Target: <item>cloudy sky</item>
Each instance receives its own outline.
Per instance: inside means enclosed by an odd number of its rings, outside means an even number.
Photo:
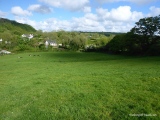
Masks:
[[[96,31],[117,32],[126,32],[130,30],[135,24],[133,24],[141,18],[152,16],[160,15],[160,0],[0,0],[0,17],[10,19],[22,23],[30,24],[31,25],[38,30],[49,31],[61,30],[72,31]]]

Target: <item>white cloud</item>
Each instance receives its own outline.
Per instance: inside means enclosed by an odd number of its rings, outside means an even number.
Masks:
[[[35,4],[34,5],[30,5],[28,8],[28,10],[40,13],[44,14],[49,13],[52,11],[49,7],[43,5]]]
[[[84,17],[80,17],[82,18],[74,18],[71,20],[60,20],[53,18],[47,19],[43,21],[38,22],[30,20],[26,18],[17,18],[16,21],[19,21],[17,22],[28,24],[32,26],[36,29],[38,30],[40,29],[44,31],[55,31],[63,29],[63,30],[70,31],[100,31],[117,32],[126,32],[130,30],[133,26],[132,24],[128,23],[119,22],[107,21],[107,20],[102,22],[96,21],[92,21],[94,20]]]
[[[63,8],[64,8],[71,11],[77,11],[81,10],[89,4],[89,0],[38,0],[41,2],[45,3],[54,7]]]
[[[107,18],[109,21],[110,17],[110,11],[109,13],[108,9],[107,9],[100,8],[96,9],[96,12],[99,20],[101,21],[105,21]]]
[[[64,20],[60,20],[53,18],[45,19],[47,20],[36,22],[38,21],[31,20],[27,18],[23,17],[16,17],[15,19],[16,21],[24,24],[28,24],[32,26],[36,29],[38,30],[49,31],[64,29],[65,30],[71,31],[71,22],[69,21]]]
[[[15,19],[17,22],[31,25],[31,27],[32,25],[35,29],[37,26],[36,27],[37,23],[36,21],[29,20],[28,18],[24,17],[16,16]]]
[[[129,6],[121,6],[116,9],[112,9],[110,13],[110,17],[114,20],[119,21],[129,21],[132,14],[131,11],[131,7]]]
[[[136,22],[140,19],[144,17],[143,13],[141,12],[133,11],[132,13],[131,20],[135,22]]]
[[[60,0],[39,0],[39,1],[47,4],[55,7],[61,7],[63,5],[61,4],[65,4]]]
[[[157,7],[154,6],[150,7],[150,14],[149,12],[148,16],[156,16],[160,15],[160,8],[155,8]]]
[[[69,20],[62,20],[53,18],[47,19],[43,21],[38,21],[40,22],[33,21],[26,18],[22,18],[18,17],[17,18],[16,20],[22,23],[26,23],[31,25],[38,30],[39,29],[43,30],[44,31],[49,31],[58,30],[62,29],[68,31],[99,31],[118,32],[126,32],[133,28],[135,22],[137,22],[141,17],[142,19],[144,15],[140,12],[135,11],[131,11],[131,7],[129,6],[120,6],[120,7],[112,9],[109,11],[108,9],[100,8],[96,9],[96,13],[86,12],[84,16],[80,17],[76,17],[72,18]]]
[[[133,29],[133,24],[129,22],[123,23],[125,22],[118,22],[117,20],[117,22],[106,20],[102,23],[105,27],[106,31],[111,32],[128,32],[132,27]]]
[[[98,20],[98,16],[95,14],[91,13],[87,13],[87,15],[86,13],[84,17],[87,19],[89,19],[93,21],[97,21]]]
[[[32,14],[32,13],[26,10],[24,10],[20,7],[18,6],[13,7],[11,9],[11,13],[17,16],[31,16]]]
[[[96,13],[97,13],[99,19],[103,21],[104,20],[118,21],[129,22],[134,22],[138,20],[143,17],[143,14],[141,12],[133,11],[132,13],[131,8],[130,6],[120,6],[117,8],[115,8],[110,11],[107,10],[109,9],[105,9],[101,8],[96,9]]]
[[[88,14],[87,13],[84,17],[78,18],[73,18],[72,21],[73,25],[72,23],[72,29],[76,31],[105,31],[105,29],[100,23],[97,18],[97,16],[91,13]]]
[[[128,0],[131,2],[142,5],[145,4],[147,4],[155,1],[157,0]]]
[[[97,2],[102,3],[115,2],[126,1],[128,0],[96,0]]]
[[[87,6],[83,8],[83,12],[88,13],[92,12],[91,11],[91,7]]]
[[[8,14],[7,13],[0,10],[0,17],[4,17]]]
[[[85,14],[84,17],[78,18],[74,18],[72,21],[73,25],[72,29],[76,30],[93,31],[101,31],[118,32],[126,32],[130,30],[133,26],[135,22],[137,22],[141,17],[142,19],[143,15],[141,12],[133,11],[131,11],[131,7],[129,6],[121,6],[117,8],[115,8],[109,11],[108,9],[100,8],[96,9],[96,14],[90,13]]]
[[[140,5],[147,4],[158,0],[96,0],[97,2],[102,3],[115,2],[128,2],[135,3]]]

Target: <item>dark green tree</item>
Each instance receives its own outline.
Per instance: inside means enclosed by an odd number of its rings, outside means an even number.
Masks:
[[[146,46],[146,50],[150,45],[157,44],[158,41],[157,36],[159,36],[160,34],[160,14],[159,16],[151,17],[143,18],[139,20],[139,21],[134,24],[136,24],[135,26],[131,31],[132,33],[143,36],[143,42],[145,48]]]
[[[135,27],[132,29],[131,30],[132,33],[135,34],[139,35],[139,45],[141,46],[142,50],[143,53],[153,55],[159,55],[160,53],[160,14],[159,16],[143,18],[141,19],[137,22],[136,23]]]
[[[159,16],[151,17],[143,18],[139,20],[139,21],[135,23],[137,25],[131,30],[136,34],[141,35],[148,36],[152,37],[158,34],[160,34],[160,14]]]

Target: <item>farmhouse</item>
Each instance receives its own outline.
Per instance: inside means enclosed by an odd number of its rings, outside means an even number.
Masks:
[[[0,54],[4,55],[2,54],[10,54],[12,53],[6,50],[1,50],[0,53]]]
[[[2,43],[3,39],[2,41],[2,37],[0,40],[0,43]]]
[[[50,46],[54,47],[58,47],[58,45],[56,41],[54,40],[47,40],[45,41],[45,45],[46,47]]]
[[[23,34],[22,37],[24,38],[28,38],[29,40],[33,38],[34,37],[33,34]]]

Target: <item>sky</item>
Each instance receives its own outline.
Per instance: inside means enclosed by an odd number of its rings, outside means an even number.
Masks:
[[[99,32],[127,32],[131,30],[135,26],[135,22],[138,22],[140,18],[155,16],[160,15],[160,0],[0,0],[0,17],[5,18],[33,26],[35,29],[49,32],[52,31],[64,30],[67,31],[78,31]]]

